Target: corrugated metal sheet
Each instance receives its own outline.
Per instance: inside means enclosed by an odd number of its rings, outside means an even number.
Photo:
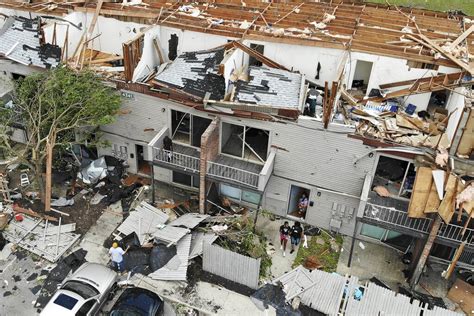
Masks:
[[[187,234],[191,231],[190,230],[186,228],[170,226],[168,225],[164,227],[155,231],[153,235],[155,238],[164,242],[171,244],[176,244],[182,238]]]
[[[286,298],[289,302],[294,297],[299,296],[302,303],[314,309],[329,315],[337,315],[341,303],[344,290],[348,278],[335,274],[328,273],[318,270],[310,271],[300,266],[272,282],[275,284],[282,283],[286,294]]]
[[[165,266],[159,269],[148,275],[148,277],[159,280],[169,280],[186,281],[186,279],[191,242],[191,234],[188,234],[179,241],[177,245],[177,252],[176,256],[171,259]]]
[[[125,235],[129,235],[133,232],[135,232],[139,238],[141,244],[149,237],[158,230],[157,225],[164,224],[169,218],[169,216],[163,212],[149,204],[143,201],[136,207],[134,211],[131,211],[129,215],[121,225],[116,229]]]
[[[203,242],[205,243],[212,244],[218,237],[216,234],[212,233],[196,232],[192,232],[192,237],[191,248],[189,256],[189,259],[195,258],[203,253]]]
[[[349,316],[372,315],[421,315],[425,315],[442,316],[440,315],[458,316],[459,314],[437,307],[430,311],[415,299],[412,303],[409,297],[399,294],[370,282],[364,289],[362,298],[358,300],[354,298],[354,289],[361,287],[358,283],[358,278],[354,276],[343,276],[318,270],[310,271],[300,266],[274,280],[274,284],[282,283],[284,292],[286,293],[286,300],[291,301],[294,297],[299,296],[303,304],[323,313],[330,315],[336,315],[341,314]]]
[[[261,259],[256,259],[239,254],[208,243],[203,243],[203,270],[240,284],[242,284],[254,289],[258,288],[259,275],[260,271],[260,263]]]
[[[210,216],[210,215],[199,214],[195,213],[188,213],[181,216],[175,220],[169,223],[169,225],[177,227],[185,227],[191,229],[195,227],[204,220]]]

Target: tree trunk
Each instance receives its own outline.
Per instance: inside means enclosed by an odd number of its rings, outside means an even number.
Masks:
[[[42,172],[42,166],[41,162],[37,161],[34,164],[34,172],[36,180],[38,185],[39,195],[42,202],[44,203],[45,199],[45,189],[43,177]]]

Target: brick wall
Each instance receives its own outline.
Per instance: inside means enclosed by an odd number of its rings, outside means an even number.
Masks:
[[[200,168],[200,182],[199,201],[199,205],[200,213],[206,213],[206,181],[207,161],[215,159],[219,152],[219,139],[220,135],[219,128],[219,119],[215,118],[202,135],[201,138]]]

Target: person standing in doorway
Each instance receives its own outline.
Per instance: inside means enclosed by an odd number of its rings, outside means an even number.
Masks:
[[[296,246],[298,246],[303,236],[303,230],[300,223],[299,222],[295,222],[290,231],[291,243],[291,249],[290,254],[294,252]]]
[[[308,199],[306,195],[306,193],[302,193],[301,197],[298,202],[298,212],[299,216],[304,218],[305,216],[308,205]]]
[[[289,238],[290,228],[289,224],[286,220],[283,225],[280,226],[280,231],[279,229],[280,235],[280,241],[281,245],[280,249],[283,250],[283,255],[285,258],[286,254],[286,250],[287,242]]]
[[[109,255],[111,256],[111,261],[114,268],[120,272],[122,272],[124,268],[123,261],[123,256],[126,252],[128,249],[124,251],[118,244],[117,242],[114,242],[111,247],[109,251]]]

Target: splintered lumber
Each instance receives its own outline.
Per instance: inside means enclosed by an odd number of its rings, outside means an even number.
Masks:
[[[14,204],[13,207],[13,211],[16,213],[21,213],[35,217],[44,219],[49,221],[58,222],[58,219],[54,217],[46,215],[40,214],[30,209],[27,209],[23,208],[16,204]]]
[[[453,49],[469,36],[473,31],[474,33],[474,25],[471,26],[471,27],[464,32],[454,41],[452,43],[449,48],[451,50]]]
[[[466,241],[463,241],[460,245],[456,251],[452,261],[448,267],[448,268],[444,277],[446,278],[444,279],[449,279],[463,251],[466,244]]]
[[[438,211],[439,214],[446,224],[449,224],[451,220],[455,210],[455,194],[457,190],[457,184],[458,180],[456,176],[449,174],[445,189],[445,194]]]
[[[420,167],[417,171],[409,206],[408,211],[408,216],[412,218],[422,218],[426,217],[424,213],[431,190],[433,182],[432,173],[432,169],[428,167]]]

